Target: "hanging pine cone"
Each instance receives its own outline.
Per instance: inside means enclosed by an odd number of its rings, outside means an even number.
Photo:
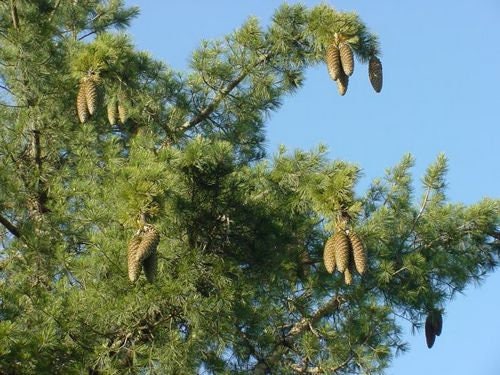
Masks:
[[[143,260],[143,267],[145,275],[147,280],[151,283],[155,280],[157,272],[157,266],[158,262],[157,253],[156,248],[151,254],[150,256]]]
[[[113,99],[108,103],[107,108],[107,114],[110,125],[114,125],[116,124],[117,116],[117,101],[114,99]]]
[[[129,244],[128,249],[128,271],[129,279],[133,282],[135,282],[139,276],[141,271],[141,264],[137,256],[138,249],[141,243],[142,239],[142,231],[138,231],[132,238]]]
[[[349,238],[351,242],[351,246],[353,253],[353,258],[355,267],[357,271],[360,275],[364,274],[367,268],[367,259],[366,250],[361,240],[357,234],[351,231],[349,233]]]
[[[336,264],[335,255],[335,242],[334,235],[327,240],[325,244],[323,256],[325,267],[328,273],[333,273],[335,269],[335,262]]]
[[[346,92],[348,87],[349,78],[342,70],[339,77],[336,81],[338,90],[338,93],[342,96],[344,96]]]
[[[160,237],[159,233],[154,226],[148,224],[143,227],[143,235],[142,240],[137,250],[137,258],[138,262],[142,262],[147,258],[154,252],[155,252],[157,247],[159,243]]]
[[[339,45],[339,49],[341,65],[344,72],[347,76],[351,76],[353,74],[354,66],[354,57],[352,49],[349,44],[344,42]]]
[[[349,268],[351,267],[347,267],[344,272],[344,280],[347,286],[352,284],[353,276],[352,270]]]
[[[429,314],[426,319],[425,324],[425,331],[426,341],[428,348],[432,348],[434,344],[436,336],[433,325],[431,315]]]
[[[436,336],[440,336],[442,329],[443,321],[441,312],[437,310],[436,310],[431,313],[431,314],[432,325],[433,331]]]
[[[331,78],[335,81],[340,77],[341,71],[340,51],[334,43],[327,46],[325,59],[328,71]]]
[[[141,272],[141,267],[143,267],[148,281],[152,282],[156,276],[157,262],[157,256],[156,252],[160,237],[159,233],[153,225],[146,225],[134,235],[129,244],[128,251],[128,268],[129,278],[133,283],[137,280]]]
[[[333,245],[335,252],[335,256],[336,264],[338,271],[342,273],[348,268],[350,260],[351,255],[351,251],[348,237],[347,237],[343,231],[338,231],[332,236]]]
[[[120,100],[117,105],[118,115],[120,122],[123,124],[127,121],[128,117],[128,110],[125,103],[121,100]]]
[[[378,93],[381,91],[383,83],[383,77],[382,64],[380,60],[375,56],[372,56],[369,61],[369,79],[374,90]]]
[[[88,110],[89,114],[92,115],[95,113],[97,102],[97,85],[96,81],[93,76],[89,76],[86,80],[86,92],[85,90],[86,103]]]
[[[88,119],[88,113],[86,97],[87,86],[86,81],[84,78],[80,83],[79,90],[77,95],[77,99],[76,103],[77,107],[77,111],[80,122],[83,123]]]

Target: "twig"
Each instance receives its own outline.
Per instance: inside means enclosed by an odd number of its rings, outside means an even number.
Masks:
[[[14,29],[18,30],[19,28],[19,20],[17,10],[17,8],[15,4],[15,0],[10,0],[11,13],[12,21],[14,28]]]
[[[22,237],[21,236],[21,234],[18,228],[12,224],[9,220],[1,215],[0,216],[0,223],[13,235],[18,238]]]
[[[303,318],[298,322],[294,324],[294,325],[287,335],[289,337],[293,337],[298,335],[304,332],[308,328],[313,325],[326,315],[331,312],[337,309],[343,301],[343,298],[339,296],[335,296],[325,304],[321,307],[309,318]]]
[[[183,133],[192,128],[206,119],[212,114],[225,97],[245,79],[249,75],[252,70],[261,64],[267,61],[272,56],[269,54],[265,54],[254,64],[245,70],[216,95],[212,102],[202,109],[196,116],[182,124],[178,129],[179,132]]]

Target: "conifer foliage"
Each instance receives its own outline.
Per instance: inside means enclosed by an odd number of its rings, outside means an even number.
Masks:
[[[382,87],[379,41],[356,14],[336,11],[325,4],[309,9],[301,5],[280,6],[266,29],[253,17],[222,40],[203,42],[192,56],[190,71],[182,75],[134,47],[126,35],[115,30],[124,29],[139,10],[125,7],[122,0],[68,1],[34,0],[1,3],[0,76],[2,80],[0,150],[0,374],[106,374],[277,373],[378,373],[388,366],[395,351],[406,349],[396,315],[424,329],[430,343],[441,333],[444,305],[454,294],[496,268],[499,254],[499,202],[490,198],[468,206],[447,202],[444,192],[447,164],[442,154],[423,176],[424,197],[413,197],[411,171],[414,161],[409,154],[361,194],[354,194],[360,168],[347,162],[327,160],[325,149],[289,152],[282,147],[274,157],[265,157],[263,130],[268,113],[278,109],[283,98],[302,87],[304,69],[324,62],[345,93],[354,62],[369,63],[370,79],[377,93]],[[138,213],[148,219],[136,226]]]

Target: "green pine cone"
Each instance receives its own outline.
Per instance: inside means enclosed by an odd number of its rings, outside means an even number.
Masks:
[[[335,241],[333,236],[327,240],[325,244],[323,256],[325,267],[328,273],[333,273],[335,269],[336,260],[335,259]]]
[[[352,49],[348,43],[341,43],[339,47],[341,65],[344,72],[347,76],[351,76],[353,74],[354,68],[354,57]]]

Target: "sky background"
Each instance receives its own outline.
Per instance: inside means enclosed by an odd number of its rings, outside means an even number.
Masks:
[[[366,65],[357,64],[346,95],[340,98],[334,82],[330,80],[324,64],[307,70],[304,87],[293,96],[286,98],[280,110],[272,114],[267,125],[268,151],[271,155],[281,143],[291,150],[295,148],[310,149],[321,143],[328,145],[331,158],[345,160],[359,164],[365,173],[359,187],[361,192],[373,178],[382,176],[386,168],[395,165],[407,151],[416,157],[414,172],[417,194],[419,182],[427,166],[443,151],[449,159],[448,198],[454,202],[472,203],[484,197],[500,198],[500,92],[500,0],[456,1],[439,1],[340,0],[326,2],[339,10],[356,11],[371,30],[378,34],[381,40],[384,84],[381,94],[375,93],[369,84]],[[472,286],[448,304],[445,312],[443,332],[431,350],[427,349],[423,330],[412,335],[409,324],[404,325],[410,352],[396,358],[386,373],[392,375],[448,374],[461,375],[500,375],[499,337],[500,333],[500,271],[487,277],[480,287]],[[203,39],[219,38],[239,27],[249,16],[257,16],[265,26],[282,1],[272,0],[251,1],[217,0],[206,1],[186,0],[180,1],[126,0],[127,5],[138,5],[142,11],[129,30],[138,49],[147,51],[174,69],[183,71],[188,69],[191,54]],[[300,2],[313,7],[321,2],[313,0]]]

